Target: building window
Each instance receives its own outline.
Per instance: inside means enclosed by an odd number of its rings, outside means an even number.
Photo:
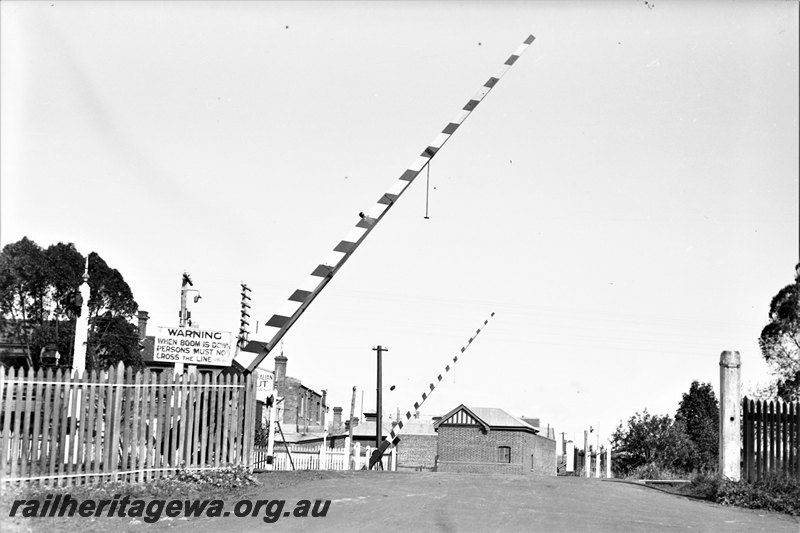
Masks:
[[[511,463],[511,448],[508,446],[499,446],[498,449],[498,463]]]

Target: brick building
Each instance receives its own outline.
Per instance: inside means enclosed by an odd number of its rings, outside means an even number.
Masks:
[[[438,442],[438,435],[434,427],[433,421],[429,419],[413,418],[403,424],[402,431],[399,436],[399,442],[397,446],[397,470],[433,471],[435,467]]]
[[[530,425],[498,408],[468,408],[462,404],[442,417],[433,425],[438,433],[438,472],[531,474],[556,475],[556,441],[539,435],[539,431]]]
[[[303,384],[300,379],[287,376],[286,371],[288,358],[282,354],[276,356],[274,360],[274,385],[277,398],[282,399],[277,405],[277,418],[285,432],[308,433],[320,433],[324,431],[326,415],[328,410],[327,399],[327,391],[323,390],[321,394]]]

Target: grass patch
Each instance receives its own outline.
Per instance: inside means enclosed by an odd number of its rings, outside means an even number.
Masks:
[[[44,499],[47,495],[68,494],[75,499],[111,499],[116,495],[123,497],[128,496],[132,499],[187,498],[201,497],[207,499],[228,497],[260,483],[246,468],[233,467],[216,470],[201,471],[193,470],[183,470],[174,475],[142,483],[136,483],[120,481],[95,484],[71,485],[58,487],[42,486],[24,486],[7,490],[0,500],[0,508],[17,499]]]

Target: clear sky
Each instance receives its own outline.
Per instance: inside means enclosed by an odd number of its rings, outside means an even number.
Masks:
[[[349,411],[351,387],[365,392],[364,409],[374,408],[376,344],[390,348],[383,358],[387,408],[406,411],[493,310],[496,315],[424,407],[423,414],[442,414],[462,403],[537,417],[576,438],[590,424],[606,431],[639,410],[672,414],[694,378],[718,386],[720,351],[740,350],[746,385],[766,379],[757,341],[773,294],[792,281],[798,254],[798,2],[781,2],[363,2],[3,2],[1,6],[1,244],[27,236],[43,246],[72,241],[83,254],[96,251],[125,277],[152,327],[178,324],[181,273],[188,270],[204,299],[190,307],[196,323],[207,329],[238,331],[240,281],[253,288],[253,322],[267,320],[449,121],[530,33],[537,39],[431,163],[430,219],[425,220],[425,175],[416,180],[284,339],[289,373]]]

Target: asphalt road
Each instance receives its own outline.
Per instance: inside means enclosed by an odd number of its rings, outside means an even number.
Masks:
[[[141,519],[124,518],[0,519],[1,530],[11,532],[42,531],[123,532],[174,531],[184,533],[218,533],[248,531],[401,532],[671,532],[676,531],[800,533],[800,520],[788,515],[727,507],[669,494],[638,485],[570,477],[543,477],[430,473],[361,472],[279,472],[258,475],[261,485],[226,497],[225,508],[231,516],[216,518],[162,518],[154,523],[146,523]],[[331,500],[325,517],[296,517],[291,514],[300,500]],[[260,508],[257,516],[235,517],[232,509],[242,499],[278,501]],[[270,523],[263,520],[269,513],[277,519]],[[279,500],[285,500],[283,508],[278,509]]]
[[[251,497],[286,500],[285,512],[299,500],[330,499],[331,504],[326,517],[283,517],[271,524],[264,523],[261,517],[194,520],[177,524],[175,529],[192,533],[238,531],[357,531],[417,532],[426,531],[458,532],[525,531],[570,532],[670,532],[675,531],[744,532],[800,532],[800,520],[787,515],[733,508],[668,494],[642,486],[581,478],[443,474],[362,472],[330,473],[330,477],[304,481],[270,490],[270,474],[260,476],[264,484]]]

